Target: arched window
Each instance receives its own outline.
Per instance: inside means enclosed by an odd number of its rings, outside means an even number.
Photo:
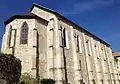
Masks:
[[[29,30],[28,25],[25,21],[22,25],[21,30],[20,43],[21,44],[27,44],[28,42],[28,28]]]

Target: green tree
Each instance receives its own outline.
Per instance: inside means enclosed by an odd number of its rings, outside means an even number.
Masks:
[[[21,75],[21,61],[19,59],[12,55],[4,54],[0,53],[0,79],[3,79],[9,82],[9,84],[15,83],[18,82]]]
[[[26,84],[36,84],[36,80],[30,73],[26,72],[22,74],[20,80],[21,81],[22,81]]]

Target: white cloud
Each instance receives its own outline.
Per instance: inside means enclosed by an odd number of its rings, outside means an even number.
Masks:
[[[82,2],[78,2],[74,4],[72,4],[74,5],[70,7],[69,10],[62,10],[61,13],[66,14],[80,14],[86,11],[92,10],[98,8],[102,8],[107,7],[113,5],[114,1],[115,0],[92,0],[94,1]]]

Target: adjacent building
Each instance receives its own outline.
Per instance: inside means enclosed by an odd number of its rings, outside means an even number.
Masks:
[[[3,53],[12,54],[21,59],[23,68],[22,69],[22,73],[27,72],[29,72],[34,76],[40,77],[40,79],[46,78],[50,78],[55,80],[57,84],[110,84],[120,84],[118,76],[117,70],[114,64],[114,58],[112,55],[112,51],[109,44],[99,38],[86,30],[83,28],[72,22],[53,10],[46,8],[36,4],[33,4],[33,5],[28,14],[16,15],[15,15],[11,17],[6,21],[5,22],[5,26],[6,28],[4,36],[3,34],[2,47],[2,51]]]
[[[113,52],[114,62],[115,62],[115,66],[117,69],[117,73],[119,76],[120,79],[120,52]]]

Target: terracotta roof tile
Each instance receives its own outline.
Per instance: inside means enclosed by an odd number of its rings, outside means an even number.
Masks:
[[[113,56],[120,56],[120,52],[113,52]]]

